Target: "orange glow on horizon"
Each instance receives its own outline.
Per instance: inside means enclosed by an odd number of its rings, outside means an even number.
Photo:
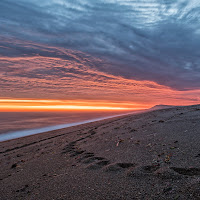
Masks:
[[[123,103],[125,102],[119,103],[108,102],[92,101],[62,100],[57,100],[25,99],[0,99],[0,112],[11,112],[18,111],[22,112],[35,111],[57,111],[78,110],[105,110],[109,111],[113,110],[117,111],[130,110],[139,110],[146,109],[152,106],[146,105],[130,103]]]

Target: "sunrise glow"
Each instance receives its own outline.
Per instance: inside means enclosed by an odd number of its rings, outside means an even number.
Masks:
[[[121,103],[97,102],[77,101],[56,100],[52,100],[28,99],[1,99],[0,102],[0,111],[22,111],[20,112],[29,111],[57,111],[78,110],[140,110],[149,108],[149,106],[142,105],[138,104],[124,103],[119,104]]]

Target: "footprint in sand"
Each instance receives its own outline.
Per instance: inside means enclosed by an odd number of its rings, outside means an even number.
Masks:
[[[178,173],[178,174],[191,176],[195,176],[200,175],[200,168],[185,168],[171,167],[171,169]]]
[[[96,163],[92,164],[87,167],[89,169],[96,170],[94,169],[99,169],[109,164],[109,161],[107,160],[103,160],[105,161],[100,161]]]
[[[128,177],[135,177],[139,178],[143,176],[146,176],[153,175],[153,173],[157,171],[157,170],[161,167],[152,165],[148,165],[146,166],[139,166],[133,169],[134,170],[129,170],[127,174]]]
[[[120,171],[124,169],[128,169],[129,168],[134,167],[137,165],[133,163],[113,163],[115,164],[111,164],[106,167],[105,171],[108,172],[115,172]]]
[[[87,159],[85,159],[81,162],[85,164],[91,163],[97,161],[103,160],[106,158],[98,157],[91,157]]]

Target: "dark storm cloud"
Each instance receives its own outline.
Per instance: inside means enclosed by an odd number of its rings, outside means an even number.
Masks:
[[[0,36],[7,38],[17,38],[20,40],[28,40],[36,43],[44,43],[52,46],[63,47],[69,49],[78,50],[107,60],[107,64],[93,63],[100,71],[104,71],[127,78],[138,80],[151,80],[161,84],[166,85],[179,90],[196,89],[200,87],[200,27],[199,23],[200,11],[200,4],[198,0],[177,0],[173,1],[167,0],[163,1],[157,0],[73,0],[32,0],[28,1],[22,0],[0,0]],[[38,48],[33,46],[14,45],[6,41],[0,41],[0,54],[4,56],[28,56],[37,54],[49,57],[58,57],[68,60],[75,59],[65,54],[56,53],[44,48]],[[1,47],[10,47],[6,49]]]

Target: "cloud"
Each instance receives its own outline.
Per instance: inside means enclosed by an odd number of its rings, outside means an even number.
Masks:
[[[87,54],[62,48],[53,47],[32,43],[26,43],[23,41],[22,43],[26,48],[35,47],[34,52],[44,52],[43,56],[34,53],[30,56],[14,56],[0,57],[0,83],[1,97],[50,99],[87,100],[110,102],[125,102],[129,104],[142,104],[147,106],[168,102],[168,104],[180,104],[180,100],[182,105],[199,103],[200,90],[184,91],[178,91],[170,89],[169,87],[163,86],[151,81],[145,81],[128,79],[121,76],[111,74],[99,70],[99,66],[104,66],[108,65],[103,60],[88,56]],[[12,40],[9,42],[16,46],[21,42]]]
[[[198,0],[178,0],[174,1],[146,0],[125,0],[47,0],[32,0],[28,1],[22,0],[0,0],[0,22],[2,26],[0,32],[0,36],[7,39],[1,40],[0,45],[0,55],[12,57],[33,56],[39,55],[45,57],[49,57],[60,58],[64,60],[72,60],[75,62],[83,62],[83,56],[89,57],[91,61],[86,64],[95,67],[99,71],[132,80],[148,80],[178,90],[192,90],[200,88],[200,69],[199,65],[200,61],[200,29],[198,20],[200,16],[200,4]],[[65,69],[53,68],[47,72],[53,77],[54,73],[65,74],[70,72]],[[55,50],[54,48],[80,51],[75,55],[71,56],[68,51],[68,54]],[[16,38],[22,42],[16,43],[9,42],[9,38]],[[34,71],[32,76],[38,76],[38,72]],[[105,62],[97,62],[98,58]],[[23,43],[23,41],[30,41],[31,45],[27,42]],[[42,47],[38,44],[47,45]]]

